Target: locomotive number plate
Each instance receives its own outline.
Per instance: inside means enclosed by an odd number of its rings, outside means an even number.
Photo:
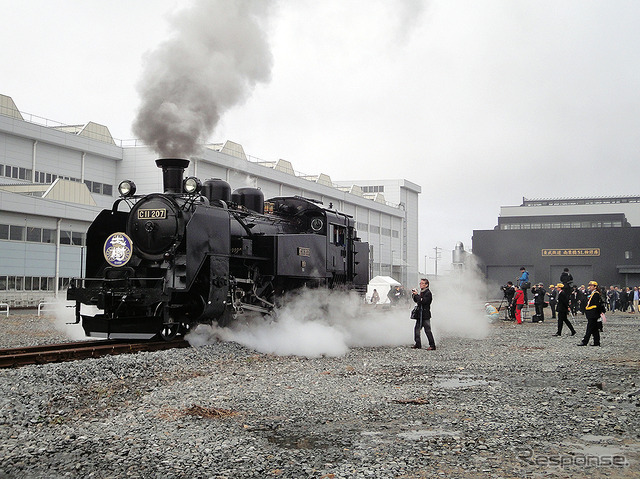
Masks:
[[[167,210],[163,208],[164,209],[139,209],[137,213],[137,219],[167,219]]]
[[[300,256],[309,257],[311,252],[310,248],[304,247],[298,247],[298,256]]]

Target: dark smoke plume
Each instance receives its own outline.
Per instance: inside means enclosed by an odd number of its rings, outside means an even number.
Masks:
[[[134,133],[163,157],[185,157],[197,152],[201,143],[207,140],[225,111],[245,100],[258,82],[267,82],[270,78],[272,59],[265,30],[271,2],[260,0],[194,0],[190,6],[169,18],[175,34],[146,56],[143,75],[138,87],[141,98],[141,105],[133,125]]]

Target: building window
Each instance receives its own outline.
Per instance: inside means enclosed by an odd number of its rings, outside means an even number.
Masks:
[[[370,228],[370,232],[375,234],[379,234],[380,232],[380,228],[379,226],[371,225]]]
[[[27,227],[27,233],[26,240],[29,242],[41,242],[42,240],[42,229],[40,228],[31,227]]]
[[[72,244],[78,246],[82,246],[84,243],[84,233],[73,232],[71,233],[72,237]]]
[[[25,239],[25,227],[23,226],[10,225],[9,235],[9,239],[11,240],[18,241],[24,241]]]
[[[72,244],[71,241],[72,232],[68,231],[61,231],[60,236],[60,244],[68,245]]]
[[[366,193],[371,193],[384,192],[384,186],[382,185],[378,185],[376,186],[363,186],[361,187],[363,192]]]
[[[56,230],[50,229],[46,229],[46,228],[42,230],[42,242],[45,243],[55,243],[56,239]]]

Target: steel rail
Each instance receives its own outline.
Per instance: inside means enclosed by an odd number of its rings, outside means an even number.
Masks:
[[[4,349],[0,349],[0,368],[19,367],[34,364],[40,364],[96,358],[108,355],[113,355],[165,350],[169,349],[190,347],[189,343],[183,339],[169,341],[154,341],[140,342],[111,340],[78,342],[33,346]]]

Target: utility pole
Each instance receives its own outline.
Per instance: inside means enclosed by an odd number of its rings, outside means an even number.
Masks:
[[[441,252],[442,248],[436,247],[434,248],[435,252],[435,258],[434,256],[435,265],[435,278],[437,278],[438,272],[438,261],[441,257],[440,254],[440,250]]]

